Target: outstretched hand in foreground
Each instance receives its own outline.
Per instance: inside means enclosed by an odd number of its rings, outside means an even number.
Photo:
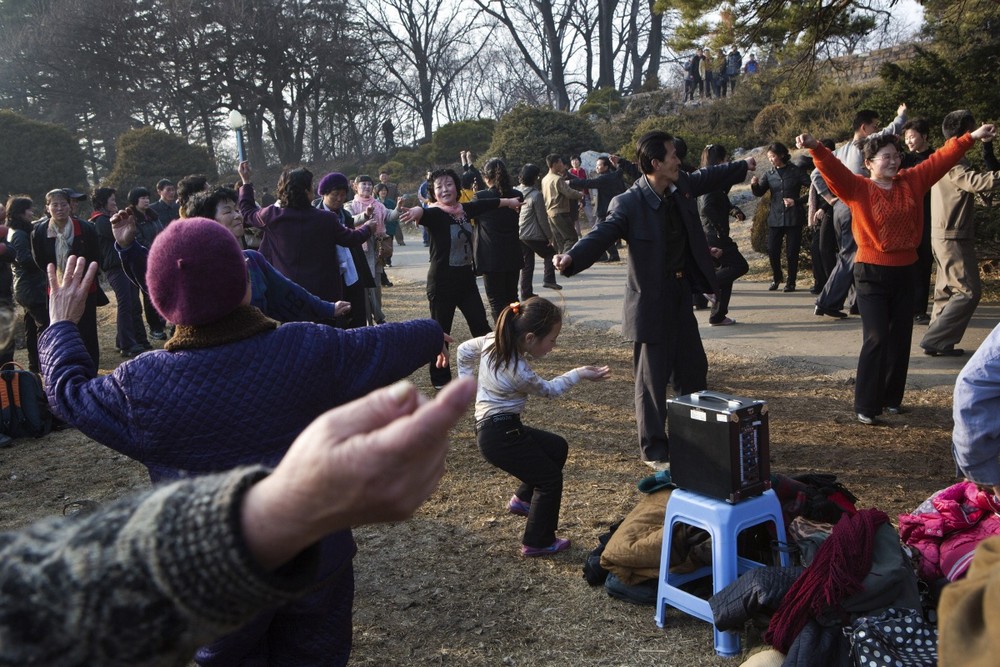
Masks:
[[[275,569],[329,533],[359,525],[402,520],[409,517],[434,490],[444,472],[449,431],[472,403],[477,386],[473,378],[452,380],[433,401],[421,396],[413,385],[404,380],[319,416],[295,441],[273,473],[248,490],[240,516],[247,545],[261,566]]]

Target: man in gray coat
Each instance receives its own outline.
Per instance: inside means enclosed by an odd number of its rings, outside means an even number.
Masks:
[[[606,220],[564,254],[554,256],[553,263],[567,277],[589,268],[613,243],[625,238],[629,249],[628,272],[623,311],[623,335],[634,342],[635,398],[637,426],[642,460],[655,469],[669,469],[669,451],[665,427],[667,385],[671,382],[682,395],[707,388],[707,360],[693,312],[692,292],[715,294],[717,289],[716,274],[697,209],[697,196],[738,183],[757,165],[752,158],[687,173],[681,171],[672,136],[660,130],[644,134],[637,142],[637,153],[642,174],[628,191],[612,199]]]

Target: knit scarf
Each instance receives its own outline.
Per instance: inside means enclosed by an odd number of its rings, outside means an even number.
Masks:
[[[836,524],[831,534],[819,548],[812,563],[786,593],[764,636],[765,641],[786,655],[795,639],[810,619],[820,617],[832,609],[837,609],[842,601],[862,590],[863,580],[871,570],[876,529],[890,520],[885,513],[876,509],[866,509],[854,515],[844,514]]]
[[[164,349],[172,352],[181,350],[206,348],[230,343],[246,339],[261,333],[275,329],[279,326],[278,322],[267,317],[256,307],[248,305],[241,305],[228,315],[211,323],[199,325],[177,325],[174,335],[164,344]]]
[[[373,197],[362,198],[359,194],[355,194],[354,198],[346,204],[346,207],[355,215],[365,212],[370,205],[373,209],[373,214],[372,219],[377,223],[371,237],[373,239],[377,239],[386,236],[385,225],[385,220],[388,214],[386,207],[378,200]],[[372,242],[366,241],[362,246],[367,254],[371,251],[377,249],[378,245],[373,241]]]
[[[55,246],[57,277],[62,280],[68,257],[72,252],[72,246],[74,239],[74,222],[71,217],[60,231],[54,224],[54,221],[50,220],[49,225],[49,236],[55,239]]]

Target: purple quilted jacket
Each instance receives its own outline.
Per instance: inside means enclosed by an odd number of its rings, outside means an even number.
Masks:
[[[275,465],[301,431],[321,413],[403,378],[433,360],[442,347],[443,331],[432,319],[345,330],[309,323],[290,323],[237,342],[195,350],[148,352],[120,365],[112,374],[95,378],[95,368],[74,323],[60,321],[48,327],[38,341],[47,398],[55,412],[86,435],[146,465],[153,481],[227,470],[242,464]],[[305,600],[320,630],[309,634],[301,608],[296,612],[297,639],[280,636],[289,623],[272,625],[265,642],[259,635],[235,641],[239,632],[221,641],[219,651],[203,649],[199,656],[199,665],[234,664],[238,659],[234,652],[264,650],[287,659],[285,664],[337,664],[331,657],[341,655],[345,663],[350,649],[350,608],[353,597],[350,563],[355,547],[349,530],[324,540],[322,575],[345,572],[338,586],[347,592]],[[331,627],[331,617],[347,623],[338,628]],[[312,662],[319,655],[327,656],[319,663]],[[311,639],[303,644],[303,633]]]

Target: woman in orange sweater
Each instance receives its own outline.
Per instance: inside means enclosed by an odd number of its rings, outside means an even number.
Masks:
[[[923,230],[923,198],[925,193],[960,160],[977,139],[990,140],[997,134],[993,125],[984,125],[973,132],[948,140],[942,148],[922,163],[910,169],[900,169],[902,142],[897,135],[880,135],[866,140],[863,152],[870,178],[854,174],[810,134],[803,134],[796,138],[796,146],[810,149],[814,162],[833,193],[849,206],[852,213],[852,230],[858,246],[854,269],[857,303],[862,318],[863,338],[856,375],[854,409],[859,422],[871,425],[883,411],[892,414],[901,413],[912,335],[912,272]]]

